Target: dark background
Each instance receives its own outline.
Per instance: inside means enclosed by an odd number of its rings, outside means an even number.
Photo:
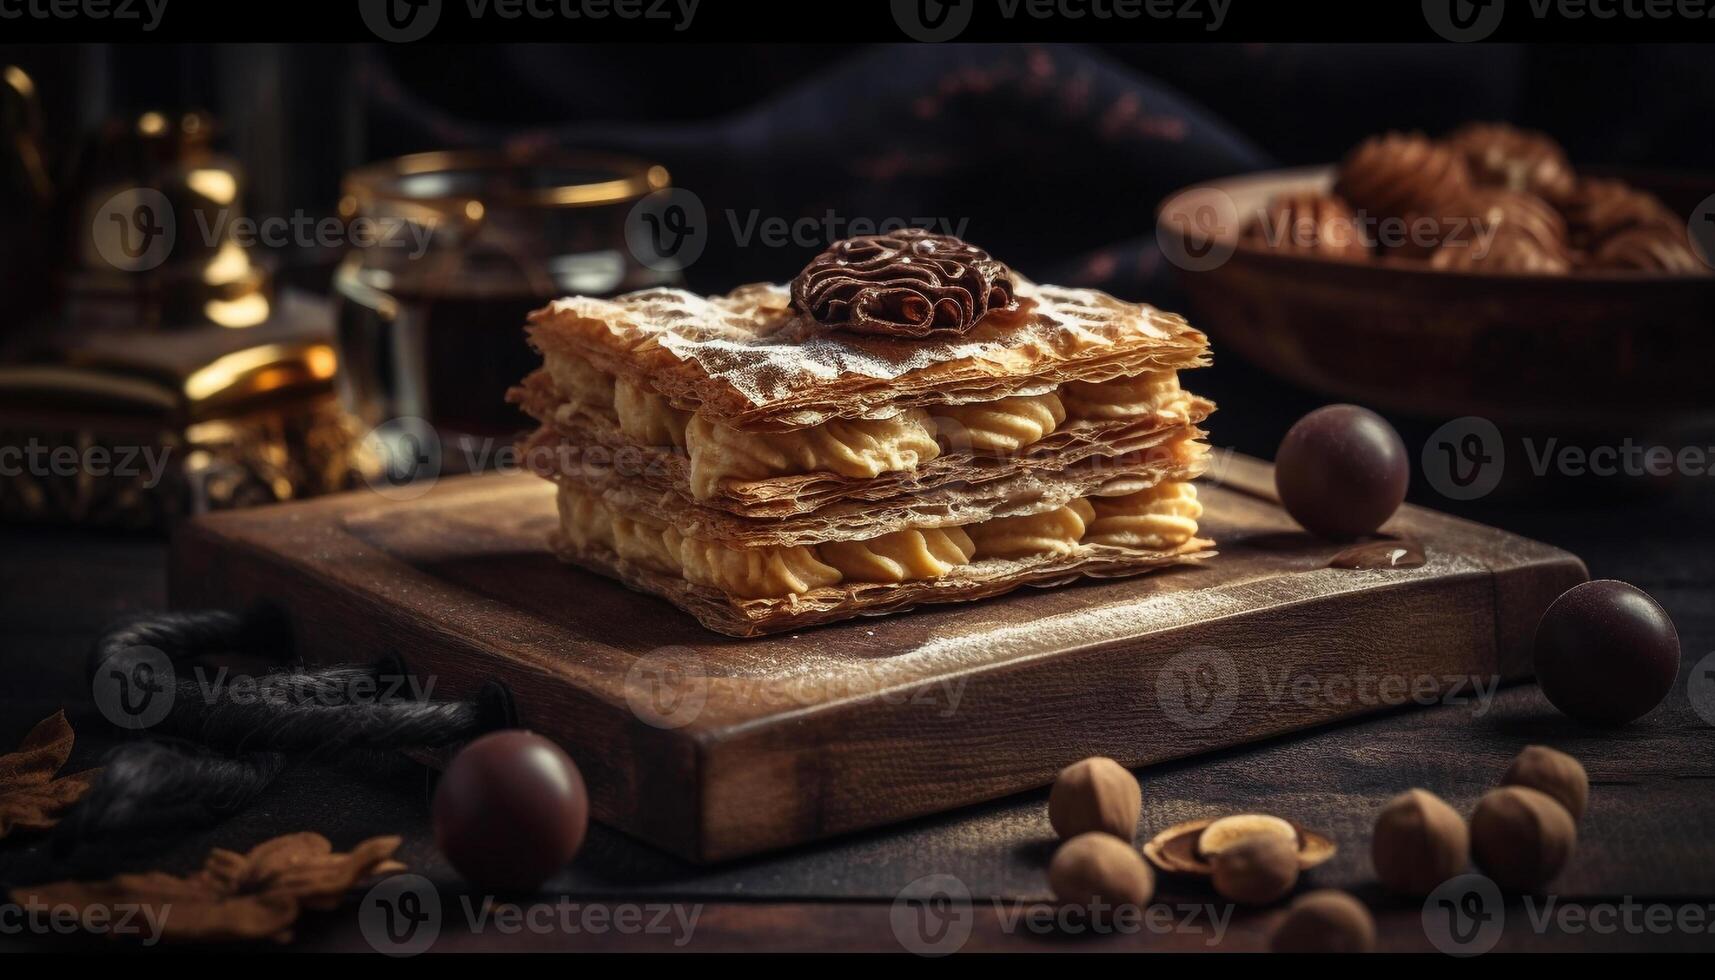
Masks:
[[[1246,44],[1112,45],[451,45],[108,45],[0,47],[0,61],[22,64],[40,83],[55,150],[68,161],[97,120],[157,108],[207,108],[221,121],[225,147],[245,165],[253,214],[333,213],[342,172],[360,163],[418,150],[524,142],[631,151],[661,162],[710,206],[790,217],[833,209],[845,216],[970,218],[970,236],[1037,279],[1076,280],[1091,255],[1151,238],[1153,209],[1164,194],[1197,180],[1266,166],[1331,161],[1364,135],[1391,128],[1440,133],[1470,119],[1503,119],[1546,130],[1564,143],[1575,163],[1703,170],[1715,163],[1708,120],[1715,117],[1715,60],[1697,46]],[[721,290],[746,279],[785,278],[808,255],[739,247],[717,235],[691,274],[693,287]],[[1127,298],[1163,301],[1170,283],[1152,266],[1106,282]]]
[[[1125,298],[1179,308],[1178,292],[1153,246],[1153,208],[1168,191],[1207,178],[1273,166],[1333,161],[1361,136],[1391,127],[1440,133],[1470,119],[1503,119],[1549,131],[1579,164],[1715,171],[1715,59],[1698,46],[1193,44],[1022,46],[424,45],[0,47],[0,62],[22,63],[42,87],[55,162],[74,170],[80,145],[97,121],[153,108],[206,107],[222,121],[224,147],[245,166],[253,215],[333,214],[342,172],[365,162],[417,150],[538,142],[633,152],[664,163],[710,207],[768,214],[970,218],[969,237],[1037,280],[1099,285]],[[1586,759],[1603,796],[1570,894],[1710,896],[1708,844],[1709,727],[1691,713],[1683,676],[1663,710],[1616,735],[1575,729],[1528,686],[1511,690],[1494,716],[1472,722],[1455,708],[1391,716],[1151,771],[1151,800],[1193,800],[1291,792],[1354,841],[1406,771],[1466,807],[1522,743],[1554,740]],[[995,895],[1040,893],[1040,792],[727,869],[689,870],[603,827],[555,889],[590,894],[669,891],[739,900],[815,898],[839,921],[878,908],[920,867],[955,867]],[[81,657],[105,620],[165,605],[161,542],[9,528],[0,548],[0,663],[12,679],[0,703],[0,750],[60,704],[71,704],[81,743],[72,768],[93,765],[111,741],[86,703]],[[1415,486],[1413,498],[1574,550],[1598,577],[1622,577],[1652,592],[1680,624],[1687,671],[1715,645],[1715,607],[1711,607],[1711,494],[1707,477],[1672,487],[1624,488],[1620,505],[1604,500],[1602,480],[1575,481],[1578,501],[1545,492],[1459,505]],[[362,761],[294,770],[242,817],[142,860],[182,871],[213,843],[245,847],[272,833],[315,827],[345,846],[368,833],[405,832],[411,865],[456,888],[427,831],[423,772]],[[1219,351],[1195,385],[1225,406],[1212,424],[1216,442],[1269,457],[1286,425],[1322,400]],[[700,291],[793,275],[812,249],[745,248],[717,234],[689,276]],[[0,169],[0,242],[33,249],[31,217],[11,206],[17,173]],[[65,871],[29,843],[6,848],[0,881],[37,880]],[[1349,847],[1318,883],[1363,888],[1370,879],[1363,847]],[[756,946],[825,945],[828,934],[765,922],[757,926]],[[322,289],[336,255],[292,255],[296,281]],[[1394,904],[1393,934],[1418,936],[1417,909]],[[1394,419],[1414,448],[1435,422]],[[329,944],[362,949],[350,916]]]

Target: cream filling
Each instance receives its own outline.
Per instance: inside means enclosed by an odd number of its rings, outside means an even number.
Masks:
[[[897,583],[938,579],[976,560],[1066,556],[1085,543],[1167,551],[1182,545],[1196,535],[1201,508],[1191,483],[1171,482],[1123,497],[1079,499],[1057,509],[1033,515],[1000,518],[961,527],[906,529],[864,540],[828,542],[804,546],[731,547],[718,542],[682,535],[677,529],[615,512],[600,496],[564,483],[557,492],[562,536],[581,550],[604,544],[627,561],[744,599],[781,598],[843,583]]]
[[[1092,498],[1095,519],[1086,530],[1083,542],[1139,549],[1162,549],[1176,547],[1195,535],[1203,511],[1194,485],[1186,482],[1163,482],[1155,487],[1123,496]]]
[[[615,379],[613,386],[613,407],[620,429],[627,437],[644,446],[671,446],[682,450],[686,448],[687,425],[692,414],[674,408],[661,396],[638,387],[623,379]]]
[[[826,472],[854,479],[872,478],[888,472],[910,471],[948,451],[1016,453],[1046,438],[1068,420],[1110,421],[1156,414],[1186,414],[1191,397],[1180,388],[1176,370],[1160,371],[1098,383],[1070,382],[1050,392],[976,403],[907,410],[883,419],[834,420],[817,426],[783,432],[753,432],[736,429],[672,407],[664,398],[606,373],[576,357],[554,351],[544,359],[558,394],[580,408],[612,412],[623,434],[643,445],[681,449],[689,455],[691,491],[699,499],[714,498],[728,481],[749,481]]]
[[[581,358],[551,352],[544,357],[545,366],[557,392],[570,403],[583,407],[613,409],[615,404],[615,378]]]
[[[1088,499],[1077,499],[1065,506],[1037,514],[993,519],[966,528],[975,545],[977,558],[1022,558],[1040,555],[1063,556],[1072,552],[1081,542],[1096,513]]]
[[[693,414],[686,431],[693,494],[702,500],[714,496],[728,479],[744,481],[828,471],[849,478],[872,478],[886,472],[912,470],[941,454],[927,415],[922,409],[911,409],[886,419],[835,420],[808,428],[774,433],[745,432]]]
[[[843,581],[893,583],[940,578],[972,560],[975,547],[965,529],[958,527],[906,529],[865,540],[828,542],[814,546],[822,559],[837,570]]]
[[[1060,386],[1059,393],[1068,417],[1076,419],[1111,420],[1139,417],[1146,414],[1164,412],[1183,413],[1188,407],[1189,397],[1180,386],[1177,371],[1165,370],[1133,376],[1126,376],[1098,383],[1072,381]]]
[[[1044,439],[1066,420],[1066,412],[1057,393],[1050,392],[1039,395],[1011,397],[988,402],[939,406],[932,409],[935,426],[940,439],[953,449],[992,453],[1016,452]]]

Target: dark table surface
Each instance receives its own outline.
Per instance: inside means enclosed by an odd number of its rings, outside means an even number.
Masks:
[[[1299,886],[1352,889],[1376,911],[1384,950],[1432,950],[1421,903],[1388,897],[1374,883],[1368,855],[1369,830],[1379,805],[1405,787],[1428,787],[1465,813],[1526,743],[1550,743],[1582,759],[1594,784],[1575,855],[1546,897],[1507,902],[1499,950],[1715,950],[1715,704],[1693,704],[1686,679],[1715,649],[1715,477],[1682,477],[1665,486],[1549,477],[1475,503],[1450,503],[1417,484],[1412,498],[1561,546],[1585,558],[1593,577],[1626,579],[1655,595],[1676,620],[1683,647],[1681,678],[1660,708],[1621,730],[1586,729],[1559,715],[1532,684],[1505,688],[1492,698],[1406,709],[1142,771],[1144,834],[1194,816],[1257,809],[1278,813],[1332,836],[1341,852]],[[1048,897],[1043,868],[1054,847],[1042,791],[729,866],[694,867],[598,825],[579,857],[537,896],[506,896],[494,901],[548,907],[554,914],[512,923],[464,885],[435,851],[426,810],[432,773],[403,757],[364,757],[292,768],[246,811],[214,828],[147,850],[131,866],[186,871],[213,846],[242,849],[280,833],[315,829],[343,848],[373,834],[403,834],[402,860],[432,883],[443,912],[436,950],[505,949],[898,949],[894,900],[904,887],[927,874],[954,875],[973,895],[966,949],[1261,949],[1279,910],[1234,912],[1198,883],[1164,879],[1158,893],[1160,917],[1125,935],[1068,937],[1025,914]],[[160,540],[17,528],[0,531],[0,751],[8,749],[36,722],[64,704],[80,737],[70,769],[93,765],[113,742],[90,703],[81,663],[91,639],[112,616],[165,607],[165,543]],[[81,869],[51,860],[39,838],[18,836],[0,843],[0,883],[19,885],[75,876]],[[335,912],[306,914],[294,948],[369,950],[355,897]],[[1274,410],[1233,420],[1231,442],[1266,457],[1284,426],[1312,401],[1280,394]],[[59,937],[0,935],[0,942],[50,949],[78,941]],[[1230,370],[1223,378],[1228,389],[1251,384],[1252,376]],[[1422,446],[1424,432],[1403,424],[1408,446]],[[1214,391],[1230,407],[1241,392]]]

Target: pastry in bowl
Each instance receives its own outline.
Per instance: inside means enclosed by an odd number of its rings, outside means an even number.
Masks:
[[[1209,556],[1213,543],[1198,536],[1199,505],[1191,481],[1206,468],[1202,423],[1214,406],[1180,387],[1178,372],[1208,363],[1207,340],[1180,317],[1092,291],[1034,284],[959,239],[908,230],[835,243],[788,285],[754,284],[714,297],[658,288],[611,299],[568,297],[532,314],[526,330],[545,363],[510,394],[540,425],[521,447],[529,468],[558,485],[561,523],[550,544],[560,557],[666,599],[718,632],[747,637],[924,604],[986,598],[1024,585],[1136,574]]]
[[[1242,227],[1239,244],[1248,249],[1355,263],[1373,259],[1402,262],[1441,271],[1505,275],[1566,276],[1586,272],[1709,277],[1712,260],[1693,242],[1687,220],[1650,193],[1619,180],[1578,175],[1560,145],[1545,134],[1500,123],[1471,123],[1436,141],[1418,133],[1391,132],[1370,137],[1353,148],[1334,171],[1330,187],[1293,187],[1271,196]]]

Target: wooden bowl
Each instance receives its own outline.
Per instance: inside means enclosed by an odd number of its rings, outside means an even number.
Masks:
[[[1231,198],[1229,218],[1204,229],[1219,253],[1231,249],[1230,258],[1201,272],[1177,264],[1198,325],[1212,336],[1218,352],[1234,352],[1287,380],[1329,396],[1411,416],[1437,418],[1477,415],[1505,424],[1597,431],[1647,424],[1687,427],[1715,420],[1715,388],[1707,361],[1715,343],[1715,278],[1607,271],[1548,276],[1441,271],[1404,258],[1349,262],[1275,252],[1238,241],[1240,232],[1272,196],[1290,190],[1325,190],[1331,185],[1332,166],[1259,173],[1205,184],[1181,193],[1219,191]],[[1691,178],[1627,174],[1625,178],[1687,214],[1715,188],[1715,177]],[[1180,233],[1157,216],[1164,245]]]

